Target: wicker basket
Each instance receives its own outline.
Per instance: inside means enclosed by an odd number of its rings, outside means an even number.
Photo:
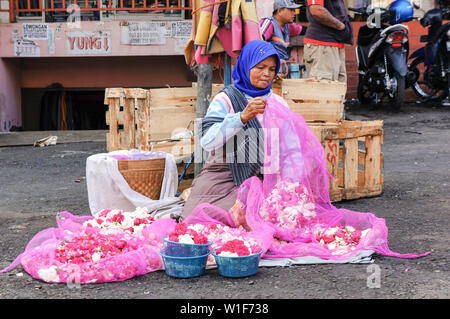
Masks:
[[[158,159],[136,160],[118,160],[118,169],[131,188],[135,191],[153,200],[159,200],[164,175],[165,163],[165,158],[156,158]]]

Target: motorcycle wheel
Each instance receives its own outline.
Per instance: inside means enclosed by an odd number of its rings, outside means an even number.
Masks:
[[[360,75],[359,78],[357,89],[357,95],[358,99],[361,104],[370,104],[374,99],[373,94],[369,87],[369,86],[362,75]]]
[[[424,100],[440,100],[444,98],[447,94],[445,89],[438,88],[434,88],[424,76],[424,70],[426,70],[426,66],[425,66],[423,57],[418,57],[412,62],[410,66],[410,70],[417,73],[417,81],[411,85],[414,92],[418,96]]]
[[[394,111],[399,112],[402,108],[404,103],[405,91],[405,77],[398,74],[396,74],[397,88],[397,89],[394,95],[393,101],[393,107]]]

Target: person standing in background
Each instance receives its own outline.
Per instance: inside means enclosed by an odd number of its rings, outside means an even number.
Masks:
[[[260,20],[260,27],[262,34],[264,40],[270,42],[275,48],[281,60],[282,68],[281,73],[287,75],[288,71],[287,63],[290,63],[290,58],[288,48],[290,41],[290,37],[293,36],[304,35],[307,29],[307,27],[294,23],[296,12],[295,10],[301,7],[301,5],[296,4],[291,0],[275,0],[273,6],[273,13],[271,17],[267,17]]]
[[[310,24],[309,25],[304,38],[304,61],[308,78],[325,79],[336,81],[346,82],[347,78],[345,63],[345,44],[353,45],[353,29],[351,24],[345,7],[344,0],[306,0],[307,4],[307,17]]]

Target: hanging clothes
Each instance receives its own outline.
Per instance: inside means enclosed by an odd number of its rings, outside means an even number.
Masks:
[[[191,66],[202,63],[208,63],[217,64],[220,60],[219,55],[225,52],[233,59],[238,57],[240,51],[245,44],[253,40],[262,39],[256,8],[255,0],[206,0],[200,1],[198,0],[193,2],[193,23],[191,39],[185,47],[185,55],[186,63]]]

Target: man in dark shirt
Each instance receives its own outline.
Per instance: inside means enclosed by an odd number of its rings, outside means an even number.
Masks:
[[[353,44],[353,32],[343,0],[306,0],[308,5],[307,12],[307,16],[310,23],[306,32],[304,40],[304,60],[306,68],[307,76],[311,78],[326,79],[336,81],[346,82],[345,53],[344,44]]]

